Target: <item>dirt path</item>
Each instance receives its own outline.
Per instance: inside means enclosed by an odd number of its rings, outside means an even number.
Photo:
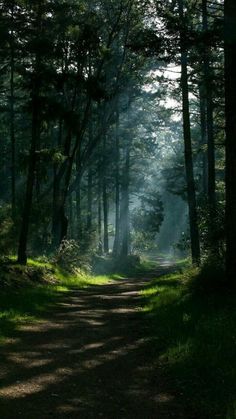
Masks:
[[[179,417],[176,410],[174,396],[165,392],[165,384],[156,363],[155,354],[151,348],[147,332],[148,324],[140,310],[142,302],[138,292],[150,278],[136,278],[112,283],[108,285],[73,291],[63,298],[52,312],[47,315],[42,323],[21,326],[15,338],[1,350],[0,369],[0,418],[25,419],[66,418],[105,418],[109,419],[128,418],[160,418]],[[163,267],[159,273],[165,272],[168,268]]]

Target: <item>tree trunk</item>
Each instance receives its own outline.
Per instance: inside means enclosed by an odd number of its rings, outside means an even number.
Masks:
[[[60,167],[58,171],[57,165],[55,165],[54,170],[53,193],[53,205],[52,228],[52,248],[55,249],[60,246],[61,242],[64,240],[67,235],[68,219],[67,219],[65,207],[66,207],[67,190],[66,186],[65,186],[67,182],[65,173],[60,173]],[[70,163],[68,161],[70,158],[69,154],[71,145],[72,138],[72,134],[70,130],[69,130],[65,139],[63,150],[65,156],[67,157],[67,167]],[[62,140],[62,132],[61,121],[59,127],[59,133],[58,146]]]
[[[199,86],[200,108],[200,112],[201,134],[201,143],[202,153],[201,151],[202,160],[201,158],[202,164],[202,186],[203,196],[207,198],[208,184],[208,173],[207,152],[207,133],[206,112],[206,107],[205,90],[202,85]]]
[[[36,55],[34,72],[33,76],[32,99],[32,129],[31,144],[29,158],[29,163],[27,179],[26,192],[21,225],[18,249],[18,263],[23,264],[27,264],[27,248],[29,228],[30,218],[31,213],[36,170],[37,158],[36,153],[39,142],[40,134],[40,106],[39,102],[41,81],[40,78],[40,55],[37,50]],[[39,0],[38,6],[36,22],[37,27],[39,33],[41,33],[42,15],[42,4]]]
[[[93,181],[91,162],[89,162],[88,175],[88,179],[87,198],[87,228],[91,233],[92,225],[92,179]],[[90,144],[93,140],[93,132],[92,113],[92,104],[91,107],[91,111],[89,125],[88,129],[89,131],[89,142]]]
[[[216,190],[215,167],[215,143],[214,134],[213,111],[213,107],[212,70],[210,64],[210,48],[204,45],[204,77],[206,105],[207,125],[207,149],[208,171],[208,202],[209,212],[208,227],[208,231],[210,250],[217,254],[218,250],[217,242],[215,236],[216,210]],[[203,31],[207,34],[209,29],[208,26],[208,19],[207,0],[202,0],[202,13]]]
[[[200,264],[200,249],[199,232],[197,215],[196,191],[195,186],[193,164],[192,148],[190,120],[189,101],[188,75],[187,62],[187,51],[185,43],[184,27],[180,31],[181,64],[181,82],[182,96],[183,118],[184,151],[185,157],[186,178],[187,188],[187,194],[189,210],[190,234],[192,260],[194,264]],[[179,0],[179,11],[181,24],[184,24],[184,18],[183,1]]]
[[[61,199],[60,190],[60,180],[61,180],[58,176],[58,163],[54,163],[53,170],[53,192],[52,215],[52,250],[56,249],[60,241],[60,235],[61,237],[60,228],[60,219],[59,215],[60,211],[60,203]],[[60,147],[62,143],[63,129],[62,117],[59,121],[59,126],[57,140],[57,147]]]
[[[98,168],[98,252],[101,256],[103,252],[102,235],[102,177],[101,166],[101,162],[99,159]]]
[[[122,188],[121,209],[121,248],[120,257],[127,257],[129,253],[130,238],[130,234],[129,211],[129,194],[130,172],[130,138],[127,139],[125,162],[123,174]]]
[[[106,167],[107,163],[106,148],[106,135],[104,135],[103,144],[103,206],[104,226],[104,253],[107,254],[109,253],[109,243],[108,224],[108,203],[107,184],[107,172]]]
[[[13,30],[14,26],[14,3],[13,1],[11,11],[11,22],[12,28],[11,26],[10,41],[10,126],[11,148],[11,199],[12,219],[15,220],[16,212],[16,161],[15,157],[16,152],[15,147],[16,149],[15,136],[15,85],[14,81],[15,67],[15,57],[14,38],[14,34]]]
[[[74,235],[74,215],[73,198],[73,193],[69,195],[68,203],[69,223],[69,229],[70,239],[74,239],[75,238]]]
[[[235,72],[236,64],[236,5],[235,0],[225,0],[225,88],[226,110],[226,244],[227,248],[226,253],[226,267],[227,279],[230,285],[235,284],[236,272],[236,180],[236,98],[236,76]]]
[[[116,139],[115,137],[116,142],[115,146],[116,150],[115,172],[115,237],[113,249],[113,256],[117,256],[119,252],[120,242],[120,151],[119,130],[119,114],[117,110],[116,121],[116,134],[115,132]]]
[[[87,229],[90,233],[91,232],[92,226],[92,171],[91,167],[89,167],[88,171],[88,175],[87,194]]]
[[[82,232],[82,228],[81,209],[81,190],[80,181],[76,189],[76,209],[77,227],[77,237],[79,241],[81,238]],[[81,161],[81,148],[79,147],[77,151],[76,160],[76,169],[78,173],[80,171]]]

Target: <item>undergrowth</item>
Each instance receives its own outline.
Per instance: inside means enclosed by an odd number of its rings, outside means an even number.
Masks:
[[[199,419],[214,418],[231,419],[236,418],[236,313],[235,296],[218,291],[210,292],[212,288],[212,278],[206,278],[207,269],[201,271],[195,268],[182,273],[178,273],[157,278],[150,283],[142,292],[145,301],[144,314],[148,319],[150,326],[150,345],[155,347],[157,361],[169,379],[169,391],[178,389],[178,395],[182,400],[184,405],[189,407],[189,411],[193,411]],[[206,292],[204,293],[203,281],[205,276]]]
[[[27,266],[22,266],[15,264],[13,258],[9,264],[9,260],[1,263],[0,268],[0,342],[4,343],[7,338],[11,338],[16,333],[19,326],[23,323],[35,322],[43,319],[43,313],[58,303],[65,293],[75,288],[80,289],[93,285],[100,285],[105,284],[110,281],[107,276],[98,275],[96,276],[84,274],[72,274],[60,268],[45,261],[35,260],[29,260]]]
[[[138,274],[143,272],[147,272],[156,268],[157,267],[157,263],[141,257],[137,255],[130,255],[125,258],[124,257],[120,258],[116,258],[110,255],[108,256],[95,256],[93,263],[93,271],[99,274],[114,274],[114,272],[119,275],[124,276],[134,276]]]

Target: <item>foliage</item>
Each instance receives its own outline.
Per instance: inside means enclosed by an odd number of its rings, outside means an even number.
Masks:
[[[63,240],[58,251],[54,257],[54,263],[67,271],[71,273],[75,273],[78,271],[84,271],[89,272],[91,268],[90,264],[91,260],[91,255],[83,250],[75,240]]]
[[[72,275],[58,267],[49,263],[32,260],[29,261],[29,266],[25,267],[13,264],[12,261],[3,261],[1,265],[0,300],[0,343],[4,343],[7,338],[12,338],[20,325],[26,323],[43,320],[43,313],[56,305],[61,297],[72,288],[76,288],[80,289],[90,286],[106,284],[109,280],[107,276],[76,275]]]
[[[235,395],[236,391],[235,382],[236,369],[235,336],[236,318],[235,295],[222,293],[222,289],[217,293],[197,293],[188,285],[199,278],[199,271],[195,270],[183,275],[178,273],[154,279],[142,292],[146,302],[144,310],[144,314],[149,325],[150,350],[154,351],[156,358],[156,366],[167,377],[165,391],[170,394],[178,389],[178,398],[185,408],[188,417],[209,418],[233,418],[235,414]],[[202,281],[208,282],[209,269],[201,272]],[[154,371],[149,379],[156,377]]]
[[[209,225],[211,225],[212,220],[210,220],[211,215],[209,207],[205,201],[201,206],[199,212],[199,224],[201,236],[201,240],[203,252],[203,256],[205,253],[205,257],[208,258],[209,254],[215,251],[212,248],[212,242],[218,244],[217,251],[218,254],[214,256],[220,259],[222,264],[225,258],[225,227],[224,229],[225,221],[225,210],[223,202],[218,202],[215,209],[214,224],[211,235],[214,237],[210,237],[209,230]]]
[[[128,255],[130,256],[120,258],[120,257],[115,258],[111,256],[95,256],[93,259],[93,271],[97,274],[103,274],[107,275],[109,274],[113,276],[118,274],[118,277],[125,275],[133,275],[143,269],[143,262],[139,255]]]
[[[156,236],[159,230],[164,218],[163,211],[164,211],[162,202],[159,193],[155,191],[150,191],[140,197],[141,205],[138,207],[134,208],[131,215],[132,219],[132,248],[134,252],[137,251],[147,250],[155,248],[155,242]]]
[[[11,210],[9,205],[2,205],[0,208],[0,251],[1,255],[5,254],[6,255],[14,253],[16,249],[16,227],[13,222],[11,216]]]
[[[12,259],[4,258],[0,261],[1,279],[0,284],[0,288],[13,287],[18,288],[23,286],[21,285],[27,286],[40,283],[45,285],[55,282],[55,274],[56,270],[50,263],[34,261],[29,260],[29,262],[27,266],[18,265],[11,260]]]
[[[189,253],[191,242],[190,244],[190,239],[189,234],[187,234],[184,232],[182,232],[180,240],[176,243],[173,244],[173,248],[176,256],[179,257],[185,255],[186,257]]]
[[[184,275],[184,279],[191,292],[204,296],[207,295],[212,295],[226,292],[225,285],[226,281],[224,264],[223,260],[216,256],[217,255],[213,255],[206,259],[200,268],[192,268],[194,270],[186,271]]]
[[[88,268],[98,246],[100,252],[108,253],[112,250],[109,241],[114,234],[116,248],[113,253],[128,255],[129,249],[140,251],[154,248],[160,228],[170,220],[176,233],[164,245],[176,242],[175,251],[187,255],[193,248],[186,237],[180,237],[180,231],[187,231],[187,219],[178,226],[180,213],[176,209],[180,199],[192,209],[189,192],[196,198],[197,217],[190,217],[190,222],[195,223],[195,233],[199,228],[203,260],[217,248],[220,259],[225,259],[224,209],[225,203],[224,101],[225,97],[222,32],[223,12],[220,1],[216,6],[202,0],[166,1],[161,2],[100,0],[40,1],[15,1],[3,0],[0,27],[2,36],[0,42],[1,69],[0,74],[0,135],[2,139],[2,152],[0,158],[0,252],[7,255],[16,253],[18,246],[19,262],[24,263],[28,256],[39,256],[56,250],[59,263],[71,270]],[[181,51],[185,49],[187,61],[186,87],[188,99],[183,107],[181,103]],[[189,111],[189,146],[185,148],[183,139],[182,108]],[[197,232],[194,237],[190,227],[191,242],[199,242]],[[186,183],[191,167],[193,180]],[[211,200],[217,205],[212,212]],[[183,19],[179,12],[183,4]]]
[[[131,236],[132,248],[132,252],[134,253],[139,252],[156,250],[157,252],[157,245],[155,242],[155,235],[153,235],[153,233],[142,231],[133,231]]]

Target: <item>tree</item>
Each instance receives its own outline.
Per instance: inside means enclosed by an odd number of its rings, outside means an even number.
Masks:
[[[40,132],[40,92],[42,83],[41,76],[42,55],[41,54],[40,44],[38,44],[38,39],[42,42],[41,35],[42,37],[42,29],[44,10],[44,1],[38,0],[33,9],[34,15],[32,26],[34,29],[34,38],[33,40],[34,44],[33,51],[34,55],[33,62],[32,87],[31,95],[32,99],[31,108],[32,106],[32,132],[29,159],[29,163],[25,198],[19,242],[18,253],[18,263],[26,264],[27,260],[27,253],[26,255],[30,218],[33,196],[33,191],[35,179],[37,159],[37,150],[39,146]]]
[[[187,51],[184,30],[184,26],[181,27],[180,34],[181,64],[181,81],[182,95],[183,117],[183,126],[185,161],[186,176],[189,214],[191,245],[192,259],[193,263],[200,264],[200,247],[199,232],[197,216],[197,210],[196,193],[194,177],[193,164],[190,121],[189,104],[188,73]],[[179,14],[182,25],[184,25],[184,10],[183,1],[179,0]]]
[[[236,180],[236,132],[236,78],[235,74],[236,62],[236,5],[234,0],[225,0],[225,81],[226,118],[226,244],[227,248],[226,253],[226,270],[228,282],[234,285],[236,272],[236,232]]]

